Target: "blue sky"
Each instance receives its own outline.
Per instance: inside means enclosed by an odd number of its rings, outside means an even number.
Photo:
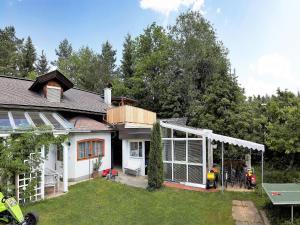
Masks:
[[[172,24],[179,13],[188,9],[199,10],[214,26],[219,38],[229,50],[229,57],[237,73],[239,82],[245,89],[247,95],[258,94],[274,94],[277,87],[287,88],[295,92],[300,91],[300,67],[299,58],[300,46],[299,42],[300,38],[300,0],[232,0],[228,1],[206,0],[114,0],[107,1],[101,0],[88,0],[84,1],[74,0],[0,0],[0,27],[14,25],[19,37],[31,36],[39,54],[43,48],[50,60],[55,59],[55,50],[62,39],[67,38],[72,44],[74,49],[78,49],[80,46],[87,45],[100,52],[102,42],[109,40],[118,52],[118,61],[120,60],[124,36],[129,33],[135,36],[141,33],[145,27],[155,21],[164,26]]]

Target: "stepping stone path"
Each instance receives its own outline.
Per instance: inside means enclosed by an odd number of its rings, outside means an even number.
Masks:
[[[269,222],[264,220],[267,218],[262,218],[259,212],[252,201],[243,201],[233,200],[232,203],[232,215],[236,225],[269,225]]]

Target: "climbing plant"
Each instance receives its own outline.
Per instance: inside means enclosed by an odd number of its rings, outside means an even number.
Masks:
[[[40,150],[45,145],[45,156],[48,153],[50,144],[60,144],[66,139],[66,135],[54,136],[49,127],[40,127],[42,128],[31,129],[21,133],[16,134],[12,134],[5,138],[1,138],[0,143],[0,191],[1,191],[8,195],[14,195],[15,191],[15,179],[16,175],[23,173],[30,173],[34,171],[38,168],[41,163],[43,159],[41,155]],[[24,192],[29,192],[24,194],[30,196],[31,192],[34,191],[34,188],[29,188]],[[35,186],[34,183],[39,181],[34,179],[32,184],[28,184],[28,187]],[[27,160],[27,163],[24,163],[24,160]]]

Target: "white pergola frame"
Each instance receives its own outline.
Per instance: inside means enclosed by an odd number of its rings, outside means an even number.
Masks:
[[[216,141],[221,143],[222,147],[222,153],[221,151],[222,157],[222,191],[224,191],[224,153],[224,143],[226,143],[246,148],[250,150],[256,150],[261,151],[262,155],[261,156],[261,162],[262,166],[261,170],[262,176],[262,184],[263,182],[263,178],[264,172],[263,174],[264,166],[263,168],[264,160],[263,155],[265,150],[265,146],[261,144],[240,139],[222,135],[214,134],[212,130],[205,129],[201,129],[169,123],[162,120],[161,119],[160,124],[161,127],[171,129],[171,138],[161,138],[164,140],[174,140],[173,135],[173,130],[181,131],[186,133],[186,138],[176,138],[176,141],[180,139],[184,140],[193,139],[188,137],[188,133],[196,135],[202,136],[201,141],[202,139],[203,161],[202,165],[203,171],[203,185],[205,188],[206,184],[207,163],[206,156],[206,141],[209,148],[213,147],[211,145],[212,141]],[[172,148],[173,150],[173,142],[171,142]],[[173,160],[173,155],[172,158]],[[173,164],[172,167],[173,169]],[[173,181],[173,176],[172,179]]]
[[[56,129],[54,125],[47,119],[43,112],[38,112],[36,111],[41,120],[45,125],[50,127],[49,131],[41,131],[44,132],[51,132],[54,136],[65,135],[69,134],[70,132],[75,130],[73,126],[66,120],[62,116],[55,112],[50,112],[52,117],[61,125],[62,129]],[[30,126],[25,128],[20,128],[16,126],[13,116],[12,111],[8,110],[0,110],[7,113],[9,122],[11,126],[11,129],[5,130],[0,130],[0,137],[5,138],[9,137],[12,134],[28,132],[32,128],[38,127],[34,123],[28,112],[32,112],[33,111],[15,110],[16,111],[24,113],[24,117]],[[62,145],[63,147],[63,191],[68,193],[68,165],[69,143],[67,139]],[[43,187],[44,183],[44,164],[43,162],[40,169],[42,174],[42,189],[39,195],[44,200],[44,191]],[[44,145],[41,150],[41,154],[43,158],[45,157],[44,152],[45,154]],[[16,178],[16,185],[18,186],[20,179],[18,175]],[[16,192],[17,198],[19,198],[19,191]],[[36,195],[31,198],[38,200]],[[21,187],[26,188],[26,184]],[[38,131],[32,131],[35,132],[40,132]],[[16,188],[18,191],[18,187]]]

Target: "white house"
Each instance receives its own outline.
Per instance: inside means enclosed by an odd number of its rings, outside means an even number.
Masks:
[[[45,148],[40,149],[45,158],[41,173],[37,173],[41,178],[36,190],[35,200],[44,198],[46,188],[56,188],[59,182],[63,182],[63,191],[67,193],[69,183],[87,179],[91,176],[96,163],[100,161],[99,171],[118,167],[126,173],[143,176],[147,175],[147,169],[150,146],[150,135],[152,126],[156,119],[156,113],[132,106],[136,101],[125,97],[112,97],[110,88],[104,88],[104,98],[100,94],[74,88],[73,83],[57,70],[48,73],[38,77],[34,81],[20,78],[5,76],[0,76],[0,137],[6,137],[13,133],[23,132],[27,129],[46,125],[52,128],[51,132],[55,135],[66,135],[67,139],[59,146],[53,145],[49,146],[49,153],[45,155]],[[168,180],[194,186],[205,187],[206,179],[206,169],[212,165],[212,140],[221,141],[263,151],[263,146],[257,144],[214,134],[209,130],[204,130],[187,127],[170,120],[161,120],[161,124],[163,136],[163,144],[164,178]],[[21,174],[16,178],[17,190],[17,196],[22,202],[21,195],[32,175]]]

